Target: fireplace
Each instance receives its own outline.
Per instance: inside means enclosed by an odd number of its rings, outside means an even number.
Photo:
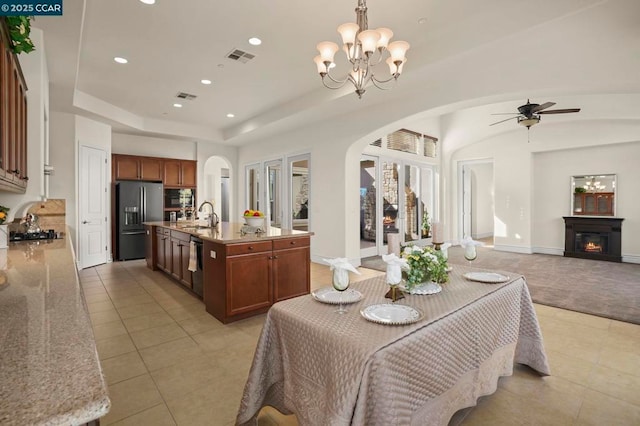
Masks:
[[[574,217],[564,217],[565,223],[565,247],[564,256],[618,262],[622,262],[621,251],[621,225],[623,219],[619,218],[581,217]]]

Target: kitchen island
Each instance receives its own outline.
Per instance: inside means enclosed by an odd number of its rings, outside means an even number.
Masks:
[[[200,261],[203,285],[202,295],[207,311],[223,323],[227,323],[266,312],[271,305],[279,301],[310,293],[310,232],[267,227],[264,233],[242,233],[244,224],[223,222],[214,228],[198,227],[189,222],[150,222],[145,224],[147,236],[147,264],[149,268],[162,270],[181,284],[197,293],[192,271],[188,268],[191,251],[191,240],[195,237],[203,241]]]
[[[66,239],[11,242],[8,249],[0,249],[0,425],[78,425],[91,422],[105,415],[109,411],[110,403],[97,352],[90,320],[79,283],[71,243]]]

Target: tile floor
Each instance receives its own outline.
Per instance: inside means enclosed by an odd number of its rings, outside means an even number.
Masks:
[[[224,326],[205,311],[203,303],[164,275],[147,269],[144,260],[112,263],[81,271],[80,275],[112,404],[111,411],[100,420],[102,425],[233,425],[253,353],[264,319],[263,315]],[[516,367],[513,376],[500,379],[497,393],[479,399],[477,407],[461,411],[452,419],[451,424],[474,425],[640,425],[640,326],[540,305],[536,305],[553,376],[542,379],[526,367]],[[279,415],[275,410],[266,410],[261,417],[261,425],[296,425],[295,417]],[[325,266],[312,264],[312,289],[330,284],[330,273]],[[381,273],[376,271],[361,269],[363,274],[356,279],[365,279]]]

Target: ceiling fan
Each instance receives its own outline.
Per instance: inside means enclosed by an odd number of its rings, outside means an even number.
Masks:
[[[531,103],[529,99],[528,99],[526,104],[518,107],[518,113],[503,113],[491,114],[494,115],[503,115],[507,114],[516,116],[490,124],[490,126],[508,121],[513,119],[517,119],[517,123],[528,128],[540,122],[540,115],[545,114],[554,114],[575,113],[580,111],[580,108],[559,109],[551,110],[546,110],[556,104],[553,102],[546,102],[542,104]]]

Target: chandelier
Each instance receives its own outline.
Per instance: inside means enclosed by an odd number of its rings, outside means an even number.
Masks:
[[[355,10],[357,23],[346,23],[336,28],[342,38],[344,51],[351,65],[351,70],[344,80],[336,79],[330,74],[330,70],[335,67],[334,56],[339,48],[336,43],[325,41],[318,44],[317,48],[320,53],[314,60],[325,87],[332,89],[337,89],[341,87],[348,81],[352,83],[359,98],[361,98],[370,82],[380,89],[388,89],[385,84],[397,80],[400,75],[407,60],[405,54],[410,47],[409,43],[402,41],[389,42],[394,33],[389,28],[368,29],[366,0],[358,0],[358,5]],[[377,78],[374,74],[373,67],[381,63],[386,51],[390,54],[386,61],[389,67],[390,77],[383,79]]]

